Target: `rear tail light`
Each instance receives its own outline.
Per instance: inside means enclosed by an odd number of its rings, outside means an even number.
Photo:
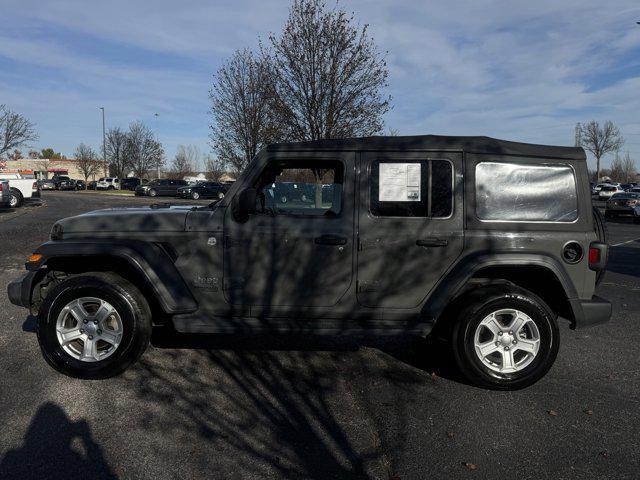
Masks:
[[[33,190],[37,190],[38,189],[38,185],[37,181],[35,182],[33,182],[32,187]]]
[[[595,271],[600,271],[605,269],[607,261],[608,245],[604,243],[598,242],[592,242],[590,245],[588,254],[589,268]]]
[[[0,184],[0,192],[4,191],[3,190],[3,186],[1,182]]]

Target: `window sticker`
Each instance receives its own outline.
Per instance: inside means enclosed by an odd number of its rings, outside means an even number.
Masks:
[[[421,163],[380,163],[379,178],[379,196],[378,200],[382,202],[403,202],[410,201],[419,202],[421,193]]]

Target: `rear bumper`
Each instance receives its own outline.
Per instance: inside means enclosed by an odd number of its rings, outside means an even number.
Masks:
[[[12,304],[27,308],[31,308],[31,300],[33,285],[37,272],[35,270],[27,273],[20,279],[10,282],[7,288],[8,298]]]
[[[574,299],[570,300],[575,319],[573,326],[575,328],[582,328],[602,324],[608,322],[612,313],[612,308],[611,303],[607,300],[597,296],[594,296],[589,300]]]

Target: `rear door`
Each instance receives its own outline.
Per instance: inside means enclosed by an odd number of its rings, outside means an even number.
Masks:
[[[357,302],[364,306],[394,309],[408,309],[418,307],[443,275],[450,268],[463,249],[463,217],[462,154],[458,152],[366,152],[361,155],[359,196],[357,270]]]

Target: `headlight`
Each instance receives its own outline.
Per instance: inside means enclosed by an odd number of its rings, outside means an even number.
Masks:
[[[63,227],[59,223],[55,223],[52,228],[50,235],[51,240],[57,241],[63,239]]]

